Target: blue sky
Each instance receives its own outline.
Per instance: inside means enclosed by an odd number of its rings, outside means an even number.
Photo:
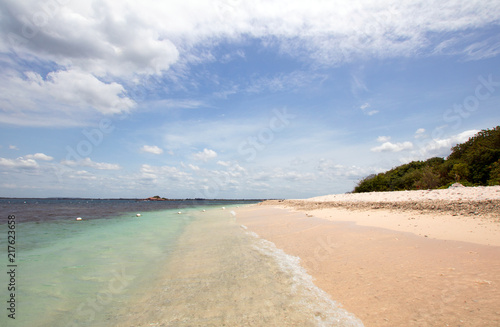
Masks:
[[[173,198],[300,198],[351,191],[361,178],[413,160],[449,155],[451,146],[464,141],[480,130],[500,124],[500,2],[494,1],[241,1],[85,1],[2,1],[0,7],[0,197],[144,197],[158,195]]]

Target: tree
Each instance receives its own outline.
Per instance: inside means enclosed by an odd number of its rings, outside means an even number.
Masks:
[[[424,169],[423,167],[421,178],[416,182],[415,186],[419,189],[434,189],[438,187],[439,185],[439,174],[436,173],[432,167],[428,166],[427,165]]]
[[[452,152],[448,158],[448,159],[467,164],[470,172],[469,173],[468,180],[474,184],[482,185],[486,185],[488,181],[492,164],[500,159],[500,126],[498,126],[493,129],[482,130],[465,142],[457,145],[452,148]]]
[[[368,176],[359,181],[353,192],[357,193],[368,192],[372,191],[373,187],[372,183],[374,178],[377,176],[374,174],[372,174]]]
[[[454,178],[456,182],[459,182],[461,178],[467,179],[467,178],[469,175],[469,169],[467,164],[465,163],[456,163],[458,164],[454,164],[453,167],[450,172],[450,177]]]
[[[498,161],[492,164],[491,167],[490,173],[490,177],[488,181],[488,185],[492,186],[495,185],[500,185],[500,160],[498,160]]]

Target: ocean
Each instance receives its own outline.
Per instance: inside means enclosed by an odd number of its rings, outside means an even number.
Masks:
[[[4,306],[0,320],[0,326],[281,326],[363,326],[360,321],[337,305],[325,292],[314,286],[312,279],[300,265],[299,258],[290,256],[236,222],[239,207],[249,202],[185,201],[149,202],[130,200],[60,199],[0,199],[0,240],[1,258],[0,299]]]

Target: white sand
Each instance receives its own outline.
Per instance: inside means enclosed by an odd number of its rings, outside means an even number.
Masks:
[[[396,192],[379,192],[329,195],[302,200],[291,201],[291,205],[302,204],[301,210],[305,211],[307,215],[334,221],[350,221],[362,226],[378,227],[403,232],[409,232],[424,237],[445,240],[454,240],[486,245],[500,246],[500,207],[497,216],[485,215],[457,215],[447,211],[423,212],[416,210],[403,211],[385,209],[371,210],[365,207],[355,210],[335,207],[316,209],[311,203],[318,202],[335,202],[358,203],[369,202],[373,203],[382,202],[396,203],[438,201],[462,202],[475,201],[500,200],[500,186],[492,186],[488,187],[457,187],[439,190],[402,191]]]
[[[432,190],[396,191],[398,192],[378,192],[362,193],[340,194],[321,196],[305,199],[305,201],[326,202],[357,202],[361,201],[376,202],[395,202],[416,201],[435,200],[458,201],[467,201],[500,200],[500,186],[490,186],[488,187],[454,187],[446,189]]]
[[[384,327],[401,326],[419,327],[424,326],[500,326],[500,247],[474,244],[495,244],[495,239],[500,239],[500,232],[487,243],[482,240],[496,235],[481,228],[481,216],[466,222],[462,216],[448,216],[441,214],[422,218],[417,210],[401,212],[395,210],[384,213],[379,209],[349,210],[338,208],[290,212],[290,206],[286,209],[277,208],[271,201],[264,205],[243,208],[237,210],[237,221],[262,237],[273,242],[287,253],[301,258],[301,264],[313,277],[316,285],[327,292],[347,310],[361,319],[366,326]],[[407,225],[410,231],[418,235],[411,225],[416,225],[431,236],[427,237],[394,231]],[[372,226],[379,224],[387,229],[358,226],[362,224]],[[489,226],[500,224],[491,220],[482,222]],[[344,219],[358,223],[341,223]],[[315,218],[324,215],[328,220]],[[436,235],[445,240],[434,239]],[[450,241],[451,238],[465,242]],[[471,227],[473,232],[467,231]]]
[[[314,278],[316,284],[364,322],[366,326],[500,326],[500,291],[500,186],[468,188],[459,187],[442,190],[433,190],[329,195],[302,200],[267,201],[257,206],[249,207],[238,212],[238,219],[252,231],[273,242],[287,253],[300,257],[303,265]]]

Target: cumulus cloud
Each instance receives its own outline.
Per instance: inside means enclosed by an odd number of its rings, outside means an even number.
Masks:
[[[36,153],[34,154],[30,154],[14,159],[4,158],[0,158],[0,166],[1,166],[7,169],[34,170],[40,168],[40,164],[36,161],[51,161],[55,158],[42,153]]]
[[[4,10],[2,27],[6,34],[0,46],[3,51],[16,45],[18,53],[26,52],[68,66],[70,65],[80,67],[98,76],[112,75],[117,76],[131,76],[135,74],[156,74],[169,68],[178,58],[178,50],[171,40],[161,35],[165,30],[159,21],[161,9],[149,3],[135,5],[112,1],[102,1],[94,3],[79,3],[65,2],[63,6],[54,1],[51,6],[46,6],[42,3],[28,0],[22,3],[10,1],[3,4]]]
[[[434,139],[429,139],[419,145],[417,150],[413,154],[415,158],[426,158],[436,156],[445,156],[449,154],[452,147],[458,144],[466,142],[469,138],[473,136],[479,132],[479,130],[468,130],[458,134],[452,135],[448,137],[444,138]]]
[[[162,149],[157,146],[143,145],[145,146],[141,147],[141,151],[144,152],[155,154],[157,154],[158,155],[163,153],[163,149]]]
[[[0,158],[0,166],[2,166],[6,168],[21,169],[26,169],[30,170],[35,169],[39,167],[38,163],[33,159],[20,157],[16,159]]]
[[[9,1],[3,3],[2,18],[3,41],[0,45],[1,50],[6,51],[15,43],[25,51],[59,62],[82,67],[100,76],[107,74],[125,76],[133,73],[158,74],[188,55],[182,51],[227,40],[238,40],[245,36],[274,41],[263,44],[269,46],[279,46],[280,50],[296,56],[307,56],[324,64],[336,64],[360,56],[396,56],[414,54],[420,49],[431,48],[437,46],[429,34],[442,33],[446,38],[446,32],[478,28],[498,21],[500,8],[497,1],[475,1],[467,7],[458,0],[443,2],[414,1],[404,2],[393,0],[378,2],[342,2],[288,1],[285,6],[281,1],[228,2],[223,0],[207,2],[191,1],[175,1],[161,2],[145,0],[140,3],[120,2],[105,0],[97,3],[85,2],[67,2],[47,12],[42,3],[33,0],[19,2]],[[227,60],[226,53],[220,60]]]
[[[251,2],[222,0],[205,2],[191,0],[158,2],[153,0],[130,2],[106,0],[95,2],[22,0],[0,2],[0,53],[16,54],[17,62],[7,60],[13,72],[3,72],[0,81],[0,119],[5,123],[20,125],[53,126],[73,126],[87,116],[108,115],[127,112],[136,105],[126,93],[145,78],[188,75],[192,65],[209,62],[224,62],[246,56],[241,50],[216,57],[216,47],[225,42],[232,43],[246,39],[259,40],[259,45],[315,66],[334,66],[362,58],[386,58],[440,54],[453,44],[453,52],[475,60],[494,56],[499,53],[497,37],[483,38],[480,29],[499,22],[500,16],[500,2],[493,0],[475,0],[464,6],[462,0],[401,2],[396,0],[351,2],[347,1],[275,1],[259,0]],[[277,91],[287,88],[299,87],[305,83],[317,82],[318,76],[297,72],[274,77],[264,77],[247,86],[247,91],[257,92],[264,88]],[[452,39],[457,31],[464,31],[473,36],[466,44],[458,44]],[[364,82],[353,78],[354,89],[366,89]],[[373,115],[379,111],[364,108],[365,115]]]
[[[409,150],[413,148],[413,143],[408,141],[400,143],[385,142],[381,145],[376,147],[374,147],[370,150],[373,152],[398,152],[406,150]]]
[[[32,155],[26,155],[25,158],[30,159],[40,160],[47,161],[52,161],[54,158],[45,154],[41,153],[36,153]]]
[[[389,136],[379,136],[377,139],[378,142],[383,142],[381,143],[387,142],[392,138]]]
[[[213,150],[205,148],[203,151],[193,154],[194,159],[197,160],[206,162],[207,161],[216,157],[217,157],[217,153]]]
[[[437,156],[442,157],[446,156],[450,153],[450,149],[457,144],[465,142],[471,137],[478,133],[478,130],[469,130],[443,138],[430,138],[425,134],[426,130],[420,127],[415,134],[415,143],[409,142],[410,141],[394,143],[390,142],[391,137],[385,136],[380,136],[376,140],[383,143],[379,146],[371,148],[371,152],[393,152],[410,151],[408,156],[400,158],[400,162],[408,162],[414,160],[422,160]]]
[[[86,118],[95,114],[107,115],[127,113],[135,106],[135,102],[124,95],[125,91],[123,86],[115,82],[105,83],[91,74],[78,70],[70,70],[66,71],[56,71],[48,73],[46,77],[31,71],[25,72],[22,76],[15,73],[7,74],[0,78],[0,118],[5,122],[25,126],[64,125],[68,123],[72,125],[81,118]],[[62,119],[65,123],[61,124]]]

